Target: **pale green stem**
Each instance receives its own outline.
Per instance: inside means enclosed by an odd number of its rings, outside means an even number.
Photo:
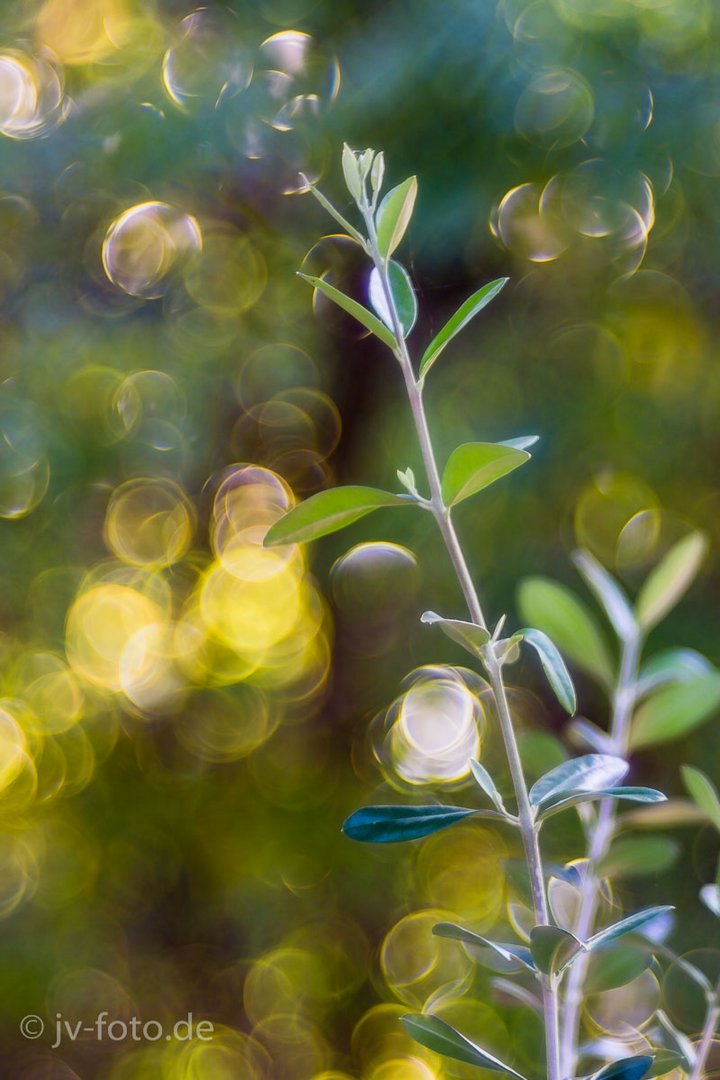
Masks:
[[[596,871],[598,865],[608,852],[615,832],[616,816],[616,800],[606,799],[600,805],[596,821],[590,833],[587,855],[589,862],[581,889],[580,908],[573,932],[584,942],[594,931],[600,900],[600,882]],[[641,644],[639,634],[623,642],[619,672],[613,696],[610,752],[622,757],[627,754],[630,723],[633,711]],[[584,985],[588,967],[588,954],[579,956],[568,972],[562,1010],[562,1036],[561,1059],[563,1075],[567,1077],[575,1074],[579,1053],[578,1044]]]
[[[430,505],[463,593],[472,621],[484,628],[488,627],[478,594],[452,521],[450,509],[444,503],[440,477],[423,403],[421,386],[416,379],[388,279],[387,262],[379,253],[374,222],[369,207],[364,207],[363,214],[367,226],[372,259],[379,275],[396,342],[395,354],[401,366],[430,492]],[[485,659],[518,807],[518,819],[527,861],[532,891],[536,923],[548,924],[548,911],[544,875],[538,837],[501,669],[493,651],[488,648]],[[552,977],[541,976],[548,1080],[560,1080],[560,1046],[557,984]]]
[[[688,1080],[702,1080],[705,1074],[709,1055],[715,1038],[716,1031],[720,1022],[720,1003],[715,996],[709,1003],[704,1025],[696,1053],[696,1058]]]

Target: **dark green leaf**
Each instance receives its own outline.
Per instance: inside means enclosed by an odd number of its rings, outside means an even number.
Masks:
[[[372,488],[359,486],[345,486],[322,491],[305,500],[286,514],[271,527],[265,537],[265,545],[307,542],[339,530],[356,521],[371,512],[382,507],[416,505],[409,496],[397,495]]]
[[[524,619],[546,632],[570,661],[594,677],[605,687],[610,687],[614,680],[614,665],[606,644],[593,616],[582,602],[566,587],[546,578],[532,577],[522,582],[518,595],[518,605]]]
[[[680,846],[675,840],[662,836],[644,836],[638,837],[620,838],[614,842],[609,852],[598,866],[598,872],[601,877],[616,878],[627,878],[638,877],[662,872],[674,864],[680,852]]]
[[[674,545],[650,574],[640,591],[637,602],[637,618],[644,630],[648,630],[661,621],[678,602],[693,582],[707,553],[708,545],[707,537],[702,532],[692,532]]]
[[[661,916],[673,911],[675,907],[668,905],[664,905],[645,909],[635,913],[601,930],[588,939],[585,944],[588,950],[603,948],[619,938],[629,933],[636,932],[653,922]]]
[[[592,800],[607,798],[642,803],[657,803],[666,801],[666,796],[658,790],[642,787],[618,787],[592,791],[575,791],[552,797],[542,802],[538,807],[538,820],[543,820],[559,812]]]
[[[381,805],[363,808],[355,812],[344,822],[343,833],[351,839],[362,842],[385,843],[412,840],[429,835],[471,816],[501,818],[501,814],[488,810],[481,811],[453,806],[433,805],[417,806]]]
[[[585,995],[605,992],[628,984],[645,971],[654,960],[647,947],[624,942],[609,951],[599,951],[592,953],[589,959],[588,969],[584,982]]]
[[[712,824],[720,832],[720,798],[716,789],[709,777],[700,770],[691,766],[685,765],[681,770],[684,783],[686,788],[698,807],[702,810]]]
[[[615,756],[599,754],[591,754],[567,760],[540,778],[532,787],[529,794],[531,804],[536,807],[553,797],[564,797],[582,791],[600,791],[618,784],[625,776],[629,768],[628,763],[621,758]]]
[[[618,1060],[593,1074],[590,1080],[641,1080],[652,1066],[653,1062],[653,1057],[649,1055],[639,1055]]]
[[[507,1073],[524,1080],[522,1075],[462,1035],[450,1025],[435,1015],[405,1015],[400,1019],[411,1037],[421,1045],[446,1057],[483,1068]]]
[[[486,306],[497,296],[509,279],[501,278],[488,283],[468,298],[442,328],[429,344],[421,359],[419,370],[420,379],[424,378],[449,342]]]
[[[549,683],[562,707],[571,715],[575,713],[577,701],[573,684],[561,655],[554,643],[543,631],[532,628],[525,628],[520,631],[524,640],[536,650]]]
[[[580,550],[573,553],[573,561],[579,571],[605,611],[610,622],[621,640],[627,641],[637,634],[638,628],[634,613],[628,600],[619,584],[608,572],[589,552]]]
[[[421,621],[425,624],[438,626],[444,634],[460,645],[474,657],[482,656],[482,649],[490,639],[490,634],[485,628],[473,623],[457,620],[446,619],[431,611],[425,611],[421,617]]]
[[[396,349],[395,337],[382,321],[361,304],[346,295],[323,279],[298,272],[298,276],[320,291],[338,306],[352,316],[391,349]]]
[[[398,246],[402,239],[412,216],[418,189],[416,176],[411,176],[388,192],[381,202],[376,215],[377,240],[379,252],[383,259],[388,258]]]
[[[560,972],[569,965],[584,948],[583,943],[570,932],[559,927],[550,925],[540,925],[533,927],[531,933],[531,951],[534,962],[538,969],[546,974],[550,974]]]
[[[439,937],[455,940],[476,947],[489,949],[510,963],[518,964],[530,970],[536,970],[530,949],[523,945],[519,945],[494,942],[474,932],[452,923],[438,923],[433,929],[433,934]]]
[[[494,443],[465,443],[452,452],[445,468],[442,480],[442,495],[446,506],[453,506],[487,487],[497,480],[506,475],[530,459],[530,455],[524,451]]]
[[[418,310],[416,296],[409,276],[404,268],[398,263],[391,260],[387,266],[388,281],[397,317],[403,332],[403,337],[407,337],[416,322]],[[387,301],[382,279],[378,270],[374,268],[371,272],[369,283],[369,296],[371,304],[376,313],[388,328],[394,333],[394,320]]]
[[[506,813],[504,804],[501,796],[492,778],[487,770],[481,763],[471,758],[470,765],[473,776],[479,786],[490,799],[501,813]]]
[[[630,745],[632,749],[655,745],[683,736],[709,718],[720,706],[720,674],[714,673],[695,678],[691,681],[665,687],[644,702],[637,711],[631,726]]]

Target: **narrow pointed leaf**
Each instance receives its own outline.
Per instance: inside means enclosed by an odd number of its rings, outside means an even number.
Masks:
[[[575,713],[577,703],[573,683],[560,652],[550,638],[542,630],[527,628],[520,631],[525,641],[534,648],[538,655],[547,678],[558,700],[565,710],[571,715]]]
[[[394,336],[384,323],[365,307],[328,283],[323,279],[298,272],[298,276],[320,291],[338,306],[353,317],[391,349],[395,349],[396,345]]]
[[[683,736],[706,720],[720,708],[720,673],[714,672],[698,677],[691,681],[665,687],[643,702],[636,713],[631,726],[630,745],[632,749],[656,745]]]
[[[360,170],[355,154],[347,144],[344,144],[342,154],[342,167],[346,185],[349,192],[356,201],[360,200],[362,193],[362,188]]]
[[[411,176],[388,192],[381,202],[376,215],[376,224],[378,248],[382,257],[387,258],[392,254],[401,241],[412,216],[418,189],[416,176]]]
[[[477,291],[466,300],[432,340],[426,349],[421,360],[419,370],[420,379],[424,377],[433,365],[449,342],[486,306],[497,296],[509,279],[501,278],[487,284]]]
[[[567,730],[568,736],[574,745],[601,753],[611,753],[613,746],[612,740],[608,733],[604,731],[595,724],[585,718],[577,718],[571,722]]]
[[[403,337],[407,337],[414,325],[417,318],[418,308],[414,289],[407,271],[396,261],[390,260],[387,267],[389,285],[397,317],[403,332]],[[371,272],[369,282],[369,298],[373,309],[390,331],[394,332],[394,322],[386,297],[380,273],[375,267]]]
[[[480,811],[461,807],[437,805],[415,806],[381,805],[363,808],[355,812],[345,821],[342,831],[351,839],[363,842],[385,843],[406,841],[424,837],[456,823],[470,816],[501,818],[501,814],[488,810]]]
[[[271,527],[265,537],[265,545],[306,542],[339,530],[377,509],[385,507],[414,505],[414,501],[409,496],[397,495],[372,488],[360,486],[345,486],[322,491],[305,500],[286,514]]]
[[[527,450],[538,442],[541,436],[533,435],[528,435],[499,441],[499,445],[507,446],[513,448],[521,450]]]
[[[432,611],[425,611],[421,617],[421,621],[425,624],[437,626],[447,636],[460,645],[474,657],[481,656],[483,647],[490,641],[490,634],[486,629],[476,624],[459,620],[446,619]]]
[[[489,949],[510,963],[518,964],[532,971],[537,970],[530,950],[527,946],[494,942],[472,931],[451,923],[437,923],[433,928],[433,935],[440,937],[455,940],[476,947]]]
[[[580,791],[600,791],[614,786],[620,782],[628,772],[629,766],[623,759],[615,756],[599,754],[590,754],[566,761],[548,772],[535,783],[529,793],[531,805],[538,806],[554,796],[562,796]]]
[[[720,917],[720,885],[712,883],[703,886],[700,891],[700,898],[707,908],[716,916]]]
[[[446,1057],[483,1068],[507,1073],[524,1080],[521,1074],[461,1034],[448,1023],[433,1015],[404,1015],[401,1020],[405,1028],[412,1038],[421,1045]]]
[[[382,186],[385,168],[384,158],[384,154],[381,150],[375,157],[371,168],[370,177],[371,186],[373,193],[377,194]]]
[[[642,1080],[653,1064],[653,1057],[649,1055],[639,1055],[618,1060],[593,1074],[590,1080]]]
[[[453,506],[483,489],[529,460],[530,456],[527,452],[495,443],[478,443],[465,443],[452,452],[445,468],[442,480],[442,495],[446,506]]]
[[[610,687],[614,680],[614,666],[606,643],[593,615],[576,595],[563,585],[544,577],[531,577],[522,582],[518,594],[518,605],[524,619],[548,634],[567,658],[579,668],[591,675],[603,686]]]
[[[569,965],[584,948],[583,943],[572,933],[559,927],[550,925],[540,925],[533,927],[531,933],[531,951],[533,959],[538,969],[546,974],[550,974],[559,972]]]
[[[492,778],[486,768],[477,760],[471,758],[470,765],[473,776],[478,785],[490,799],[501,813],[506,812],[502,798]]]
[[[307,186],[309,190],[318,202],[329,215],[354,239],[363,247],[365,247],[365,239],[359,231],[335,208],[319,189],[314,186],[303,174],[300,174]]]
[[[708,541],[705,534],[697,531],[691,533],[675,544],[650,574],[640,591],[637,602],[637,618],[643,629],[648,630],[659,623],[679,601],[693,582],[707,553]]]
[[[720,798],[716,789],[709,777],[700,770],[691,766],[685,765],[681,770],[684,783],[686,788],[696,804],[704,813],[717,830],[720,831]]]
[[[637,912],[619,921],[591,936],[585,943],[588,950],[595,950],[606,946],[626,934],[640,931],[644,927],[653,922],[659,917],[673,911],[674,907],[670,905],[663,905],[650,908]]]
[[[578,551],[573,554],[573,562],[605,611],[611,624],[622,641],[626,641],[636,635],[638,628],[633,610],[624,592],[618,583],[608,572],[588,551]]]
[[[666,796],[658,790],[644,787],[618,787],[591,791],[577,791],[565,793],[560,796],[545,800],[538,806],[538,820],[544,820],[553,815],[566,809],[594,800],[608,798],[639,803],[652,804],[666,801]]]

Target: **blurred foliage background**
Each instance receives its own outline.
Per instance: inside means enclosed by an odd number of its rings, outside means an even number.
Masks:
[[[264,531],[291,502],[338,480],[395,486],[395,469],[420,466],[393,362],[340,313],[313,299],[293,273],[302,263],[362,297],[368,271],[351,242],[333,237],[299,170],[342,203],[340,144],[385,149],[391,182],[418,173],[421,196],[404,256],[421,296],[418,344],[481,282],[509,273],[512,284],[433,371],[428,407],[441,456],[462,440],[539,433],[543,442],[532,466],[457,515],[491,613],[514,616],[517,580],[540,572],[574,584],[569,552],[584,544],[633,590],[672,542],[695,526],[719,542],[717,322],[720,148],[720,13],[711,0],[365,0],[252,0],[194,8],[174,0],[5,0],[0,18],[0,657],[0,1020],[6,1076],[39,1079],[439,1080],[467,1075],[412,1045],[396,1023],[405,1008],[429,1003],[498,1050],[510,1041],[516,1066],[538,1076],[538,1019],[494,997],[465,952],[428,934],[440,911],[486,930],[508,919],[517,850],[499,832],[470,825],[404,850],[358,850],[338,832],[345,814],[377,794],[432,797],[468,787],[467,758],[475,752],[502,774],[502,756],[482,692],[453,646],[419,625],[420,610],[463,611],[430,521],[385,511],[307,550],[261,548]],[[708,828],[677,829],[653,861],[617,886],[622,904],[674,901],[680,909],[676,946],[707,950],[712,917],[697,904],[697,886],[713,876],[717,844]],[[17,1033],[24,1013],[92,1020],[99,1010],[169,1023],[191,1012],[216,1024],[213,1042],[116,1043],[85,1036],[54,1050]],[[563,721],[530,664],[521,663],[513,692],[530,773],[559,760]],[[711,555],[701,582],[655,636],[657,646],[690,645],[719,660],[716,559]],[[694,760],[718,778],[718,725],[705,725],[677,748],[637,754],[633,775],[679,795],[678,762]],[[587,1019],[594,1031],[617,1035],[622,1019],[641,1029],[659,1001],[661,977],[647,970],[635,982],[589,1001]],[[553,859],[579,855],[580,828],[564,818],[546,839]],[[671,986],[664,1007],[692,1032],[701,1009]],[[608,702],[580,676],[582,713],[603,725]]]

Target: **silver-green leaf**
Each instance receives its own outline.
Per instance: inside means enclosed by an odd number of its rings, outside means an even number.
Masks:
[[[388,284],[398,321],[403,333],[403,337],[407,337],[416,322],[418,310],[417,301],[411,280],[405,269],[397,261],[389,260],[387,267]],[[394,319],[387,300],[382,279],[378,269],[374,268],[371,272],[369,282],[369,299],[374,310],[388,328],[394,332]]]
[[[437,626],[448,637],[454,641],[475,657],[481,656],[483,647],[490,641],[490,635],[487,629],[474,623],[458,620],[447,619],[431,611],[425,611],[421,617],[422,623]]]
[[[488,770],[477,760],[471,759],[470,763],[471,771],[476,782],[481,789],[493,803],[500,812],[505,814],[506,810],[501,796]]]
[[[595,934],[586,941],[586,948],[591,951],[603,948],[627,934],[640,931],[644,927],[653,922],[661,916],[668,914],[675,909],[670,904],[644,909],[633,914],[603,929]]]
[[[658,790],[644,787],[617,787],[601,789],[596,791],[572,791],[548,798],[538,805],[537,819],[542,821],[557,813],[593,800],[608,798],[646,804],[654,804],[667,801],[665,795]]]
[[[571,793],[582,791],[594,792],[614,787],[625,777],[629,768],[628,763],[620,757],[602,754],[590,754],[568,760],[552,769],[538,780],[532,787],[529,794],[531,804],[537,808],[552,797],[563,797]]]
[[[575,552],[572,557],[575,565],[607,614],[609,620],[620,640],[627,641],[633,638],[639,630],[632,607],[620,585],[608,572],[589,552],[580,550]]]
[[[571,715],[575,714],[577,703],[573,683],[560,652],[550,638],[543,631],[533,628],[525,628],[520,631],[525,642],[534,648],[538,655],[549,683],[562,707]]]
[[[530,950],[527,946],[496,942],[490,940],[472,931],[451,923],[444,922],[436,924],[433,928],[433,934],[439,937],[456,940],[468,945],[489,949],[509,963],[516,964],[535,972],[536,967]]]
[[[446,1057],[483,1068],[503,1072],[524,1080],[521,1074],[464,1036],[449,1024],[438,1017],[431,1015],[416,1014],[403,1016],[401,1020],[405,1028],[412,1038],[421,1045]]]
[[[553,974],[562,972],[584,949],[583,943],[572,933],[559,927],[551,925],[539,925],[532,928],[530,946],[533,959],[537,968],[545,974]]]

